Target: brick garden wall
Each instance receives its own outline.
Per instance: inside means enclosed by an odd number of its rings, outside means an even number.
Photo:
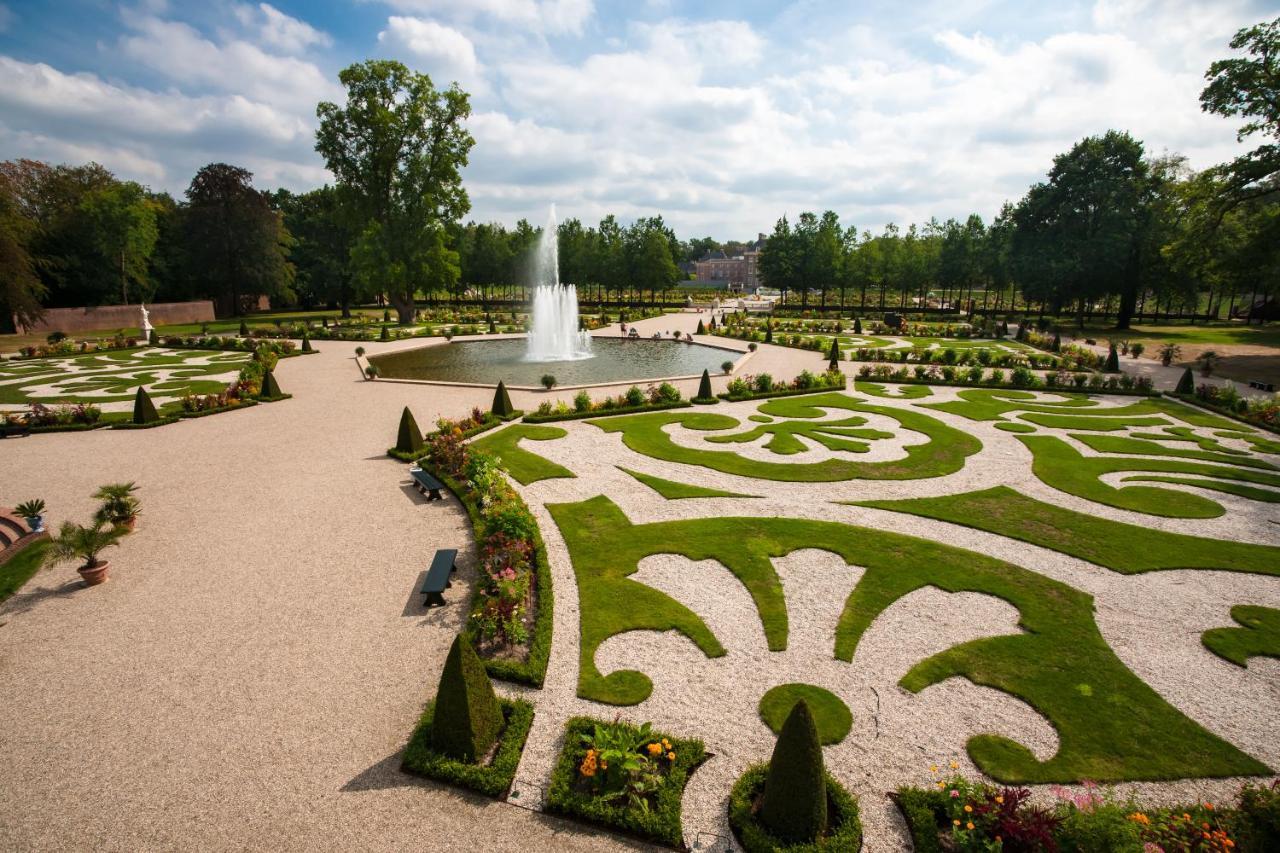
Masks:
[[[91,331],[110,331],[123,328],[141,328],[141,313],[138,305],[110,305],[84,308],[63,308],[47,309],[42,320],[25,329],[15,321],[15,326],[20,330],[30,332],[50,332],[59,331],[69,334]],[[158,303],[147,306],[150,313],[150,322],[154,326],[197,323],[215,320],[213,301],[203,300],[188,302]]]

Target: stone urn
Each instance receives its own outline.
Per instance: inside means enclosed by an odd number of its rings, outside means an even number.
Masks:
[[[82,566],[77,569],[87,587],[102,584],[108,579],[109,561],[103,560],[99,560],[94,566]]]

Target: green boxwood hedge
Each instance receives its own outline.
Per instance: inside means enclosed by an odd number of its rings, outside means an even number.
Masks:
[[[808,853],[812,851],[858,851],[862,844],[862,828],[856,800],[829,773],[826,780],[828,803],[829,834],[812,843],[788,844],[773,837],[762,825],[753,813],[753,805],[757,795],[761,792],[768,774],[768,762],[751,766],[738,780],[731,791],[729,803],[729,819],[737,839],[747,853]]]
[[[546,812],[574,817],[618,831],[678,848],[684,848],[681,808],[682,794],[691,774],[707,757],[703,742],[697,739],[681,739],[659,732],[652,732],[655,739],[668,738],[677,757],[656,794],[656,803],[646,811],[629,807],[625,800],[608,801],[574,789],[574,783],[586,751],[581,736],[593,732],[596,725],[608,722],[585,717],[574,717],[567,722],[565,733],[565,743],[552,774],[545,805]]]
[[[530,424],[539,424],[548,422],[608,417],[609,416],[639,413],[691,407],[692,403],[686,399],[672,402],[653,404],[647,403],[640,406],[626,407],[607,409],[599,409],[588,411],[572,411],[564,413],[540,414],[528,414],[523,417],[523,422]]]
[[[496,798],[504,797],[511,786],[533,719],[533,706],[526,701],[499,699],[505,722],[498,740],[497,749],[491,762],[486,765],[473,764],[448,757],[434,750],[432,746],[432,726],[435,700],[429,701],[403,755],[401,769],[406,772],[471,789]]]

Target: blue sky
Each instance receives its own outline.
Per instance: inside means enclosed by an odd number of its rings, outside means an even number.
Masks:
[[[326,3],[146,0],[0,1],[0,159],[30,157],[57,162],[98,161],[118,174],[179,195],[197,168],[216,159],[246,166],[261,186],[306,190],[329,179],[313,147],[316,102],[341,97],[335,74],[348,63],[370,57],[398,58],[442,84],[456,80],[472,94],[474,147],[466,178],[476,220],[544,220],[548,204],[592,223],[611,211],[625,220],[660,213],[684,236],[746,237],[769,229],[780,214],[831,208],[861,228],[977,213],[988,219],[1048,170],[1051,158],[1082,137],[1115,127],[1133,132],[1153,154],[1180,153],[1198,170],[1240,152],[1233,123],[1199,113],[1197,98],[1208,63],[1224,55],[1236,28],[1280,15],[1280,6],[1253,0],[1101,0],[1090,3],[1023,3],[988,0],[787,3],[661,0],[331,0]]]

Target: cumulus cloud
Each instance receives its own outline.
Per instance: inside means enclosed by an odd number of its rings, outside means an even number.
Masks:
[[[441,17],[470,22],[488,22],[510,27],[519,27],[553,35],[580,34],[594,12],[593,0],[470,0],[460,3],[450,0],[385,0],[386,5],[401,12],[433,17]]]
[[[331,36],[298,19],[291,17],[267,3],[261,3],[256,6],[239,5],[234,8],[234,15],[246,29],[255,32],[261,42],[289,53],[300,53],[311,47],[330,47],[333,42]]]
[[[412,17],[390,16],[385,29],[378,34],[378,43],[393,53],[406,53],[405,59],[432,76],[438,86],[451,81],[456,81],[473,94],[484,84],[474,46],[469,38],[459,31],[431,20]]]

